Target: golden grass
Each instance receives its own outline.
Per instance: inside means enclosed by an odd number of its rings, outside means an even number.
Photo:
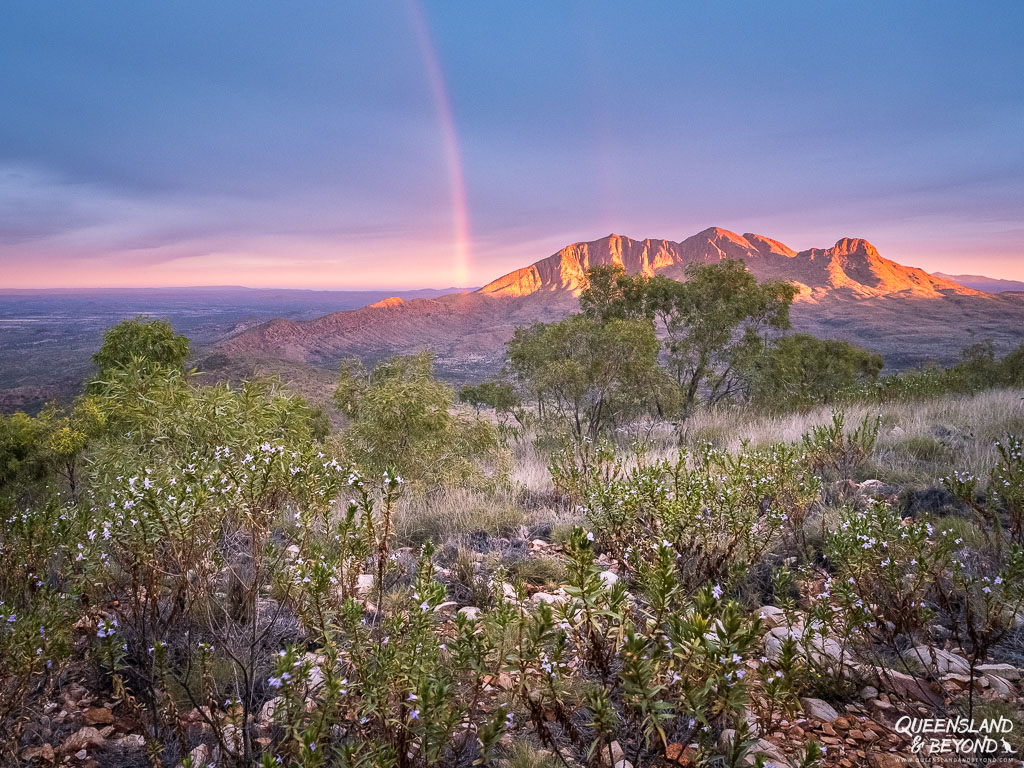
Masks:
[[[995,441],[1010,434],[1024,435],[1024,389],[995,389],[972,395],[949,395],[922,401],[881,404],[860,404],[844,406],[847,428],[853,430],[867,417],[881,416],[881,426],[873,458],[877,470],[895,482],[934,483],[954,469],[970,472],[984,479],[996,460]],[[820,407],[790,414],[766,414],[735,406],[699,412],[679,426],[664,422],[646,428],[652,448],[650,454],[654,458],[675,458],[680,446],[693,447],[705,441],[733,453],[740,451],[745,440],[752,448],[778,442],[797,442],[814,427],[832,422],[832,407]],[[553,490],[545,456],[526,438],[514,447],[512,478],[514,485],[540,494]]]
[[[929,400],[884,404],[858,404],[844,407],[847,428],[852,430],[866,418],[881,416],[881,426],[874,454],[876,464],[898,476],[915,477],[922,481],[936,481],[954,468],[984,477],[996,461],[995,441],[1010,434],[1024,434],[1024,389],[996,389],[972,395],[949,395]],[[745,438],[755,447],[776,442],[796,442],[814,427],[829,423],[832,418],[832,408],[820,407],[803,412],[783,415],[761,415],[740,409],[721,409],[697,414],[683,425],[681,436],[683,445],[693,445],[708,439],[718,447],[733,452],[739,451]],[[931,453],[925,449],[930,441],[937,447]],[[669,454],[667,445],[660,449]]]
[[[418,545],[429,539],[440,542],[451,540],[474,532],[483,532],[492,537],[506,537],[518,534],[526,521],[526,514],[518,504],[515,493],[512,489],[487,492],[469,489],[455,488],[423,496],[411,495],[402,498],[396,510],[395,525],[396,534],[401,544]]]

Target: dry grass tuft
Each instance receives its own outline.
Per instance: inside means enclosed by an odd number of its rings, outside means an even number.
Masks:
[[[416,546],[429,539],[440,543],[481,531],[491,537],[508,537],[516,534],[526,521],[526,513],[517,502],[515,494],[510,490],[487,493],[470,489],[456,488],[422,496],[410,496],[403,498],[396,512],[395,526],[398,539],[404,544]]]

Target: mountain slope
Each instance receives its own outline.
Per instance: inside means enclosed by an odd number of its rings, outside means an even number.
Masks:
[[[712,228],[678,242],[658,239],[635,240],[617,235],[571,245],[531,265],[502,276],[476,291],[409,301],[390,298],[356,310],[334,313],[305,323],[278,319],[220,341],[218,351],[240,360],[276,359],[334,367],[342,357],[357,356],[369,362],[426,348],[434,350],[441,373],[457,379],[479,377],[500,368],[505,344],[517,326],[558,319],[575,310],[587,269],[596,265],[618,264],[631,273],[658,274],[682,280],[689,265],[739,258],[758,279],[784,279],[796,283],[801,290],[792,311],[794,329],[849,340],[883,353],[894,368],[932,361],[951,362],[963,347],[979,338],[991,338],[1005,350],[1024,342],[1024,300],[985,293],[886,259],[866,240],[845,237],[830,248],[798,251],[767,237]]]

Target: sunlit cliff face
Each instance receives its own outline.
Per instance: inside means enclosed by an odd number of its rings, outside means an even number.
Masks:
[[[663,240],[633,240],[614,234],[600,240],[570,245],[549,257],[496,279],[479,290],[483,294],[505,297],[520,297],[536,293],[553,292],[579,293],[584,285],[586,271],[593,266],[610,265],[623,267],[627,272],[647,274],[662,273],[677,279],[682,278],[687,264],[712,263],[725,259],[740,259],[759,279],[782,279],[795,283],[799,289],[798,301],[815,301],[830,292],[841,291],[856,298],[895,294],[918,297],[935,297],[949,293],[972,294],[977,292],[931,275],[920,269],[904,266],[881,256],[876,248],[864,239],[842,238],[831,248],[797,252],[780,242],[755,234],[740,235],[720,228],[711,228],[678,242]]]

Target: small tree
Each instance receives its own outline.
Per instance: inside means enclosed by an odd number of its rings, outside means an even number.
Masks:
[[[479,411],[483,407],[493,408],[500,413],[508,413],[521,404],[520,400],[512,384],[504,381],[486,381],[476,385],[464,385],[459,392],[459,401],[469,404]]]
[[[346,434],[354,456],[362,467],[379,472],[392,466],[411,483],[432,487],[442,483],[483,479],[483,463],[498,458],[498,440],[494,428],[482,419],[453,414],[454,394],[450,387],[433,376],[433,360],[429,352],[423,352],[416,355],[396,358],[379,364],[368,372],[358,360],[342,362],[340,379],[334,398],[339,409],[351,418]]]
[[[613,320],[649,320],[665,335],[662,356],[666,368],[680,390],[684,414],[690,412],[702,401],[711,404],[738,393],[743,384],[742,371],[762,351],[770,333],[789,329],[789,307],[797,292],[795,287],[782,281],[759,282],[740,261],[726,260],[716,264],[692,264],[686,269],[684,282],[661,276],[629,275],[620,266],[598,266],[587,271],[588,283],[580,297],[581,312],[587,317],[603,323]]]
[[[20,411],[9,416],[0,416],[0,500],[13,499],[19,505],[38,495],[48,476],[48,468],[40,450],[45,441],[45,431],[40,421]]]
[[[758,282],[740,261],[726,260],[716,264],[696,264],[686,268],[686,281],[682,283],[660,276],[652,279],[649,284],[648,310],[664,328],[667,335],[666,362],[670,372],[681,388],[685,413],[689,413],[702,401],[713,404],[738,393],[742,383],[742,371],[748,361],[761,352],[769,334],[789,328],[789,308],[798,291],[793,285],[780,281]]]
[[[1024,386],[1024,344],[1007,354],[1000,363],[1002,379],[1005,383],[1011,386]]]
[[[525,384],[537,401],[542,415],[547,410],[565,422],[575,437],[596,437],[603,429],[616,424],[628,414],[637,412],[654,401],[652,395],[658,381],[656,360],[658,345],[653,326],[649,321],[614,319],[605,322],[583,314],[552,324],[537,323],[530,327],[517,329],[508,347],[509,362],[514,375]]]
[[[861,384],[876,381],[884,363],[882,356],[845,341],[819,339],[807,334],[795,334],[777,339],[759,356],[751,362],[747,376],[751,399],[761,404],[781,407],[804,404],[832,402],[837,396]]]
[[[125,320],[107,329],[101,349],[92,357],[98,369],[98,379],[104,379],[117,369],[134,366],[151,369],[156,368],[182,371],[190,353],[189,338],[176,334],[169,321],[162,319],[148,320],[141,316],[130,320]]]
[[[959,362],[948,370],[948,375],[951,380],[952,386],[959,390],[968,392],[981,390],[1000,383],[1003,371],[1001,364],[997,360],[994,344],[989,338],[972,344],[962,350]]]
[[[642,274],[628,275],[623,267],[616,265],[605,265],[590,268],[586,273],[587,283],[579,297],[580,309],[586,316],[605,322],[614,319],[636,319],[650,316],[650,279]]]
[[[509,417],[515,418],[518,423],[523,424],[525,414],[521,408],[522,402],[511,382],[491,380],[483,382],[477,385],[464,385],[459,392],[459,401],[473,406],[479,414],[483,407],[493,408],[498,417],[501,426],[507,426]]]
[[[72,497],[77,497],[79,466],[81,458],[90,442],[101,436],[106,428],[107,420],[98,398],[92,395],[83,395],[76,399],[72,408],[67,412],[50,405],[37,417],[44,425],[46,439],[41,447],[45,458],[66,481]]]
[[[35,418],[23,413],[16,413],[9,417],[0,417],[0,497],[15,498],[6,492],[18,492],[20,502],[45,495],[43,486],[58,476],[63,478],[72,497],[77,496],[80,459],[91,441],[103,434],[107,421],[97,397],[83,394],[69,409],[49,402]]]

